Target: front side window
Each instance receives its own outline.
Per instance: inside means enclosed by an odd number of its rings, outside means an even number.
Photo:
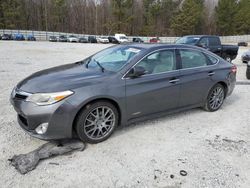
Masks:
[[[171,71],[176,70],[176,67],[175,54],[174,50],[165,50],[163,51],[159,51],[151,54],[146,57],[139,62],[136,66],[138,66],[142,67],[146,70],[146,74],[154,74],[167,72]]]
[[[210,37],[209,40],[210,46],[216,46],[220,45],[220,41],[218,37]]]
[[[201,46],[206,47],[208,46],[208,38],[205,37],[201,39],[199,43]]]
[[[184,44],[195,45],[200,38],[196,37],[181,37],[183,38],[179,38],[176,42],[176,44]]]
[[[202,52],[190,50],[180,50],[180,54],[182,62],[182,68],[184,69],[189,68],[193,68],[207,66],[207,59],[206,57]]]
[[[143,49],[133,47],[125,46],[119,46],[117,47],[112,47],[104,50],[96,54],[90,58],[84,61],[88,62],[87,63],[89,68],[99,68],[98,65],[98,64],[102,66],[104,69],[105,70],[116,72],[120,70],[128,61],[136,55],[140,53]]]

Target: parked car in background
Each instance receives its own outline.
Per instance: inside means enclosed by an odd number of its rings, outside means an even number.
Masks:
[[[26,78],[15,86],[11,94],[10,101],[17,113],[18,122],[23,129],[32,136],[42,139],[56,139],[71,138],[76,134],[83,142],[96,143],[101,142],[109,138],[116,128],[120,125],[125,125],[134,122],[148,119],[173,112],[199,107],[203,107],[206,111],[213,112],[219,110],[226,98],[233,92],[236,81],[236,66],[231,63],[204,49],[188,45],[153,45],[137,44],[136,43],[125,45],[116,45],[106,49],[81,61],[67,65],[63,65],[37,72]]]
[[[79,40],[80,43],[88,43],[88,42],[87,38],[83,37],[80,37]]]
[[[23,34],[17,33],[19,34],[14,34],[14,40],[22,41],[26,39],[25,38]]]
[[[247,79],[250,79],[250,62],[248,62],[247,65],[246,75]]]
[[[238,54],[238,51],[239,47],[235,45],[222,45],[221,42],[220,38],[218,36],[204,35],[195,35],[193,36],[186,36],[179,38],[176,42],[176,44],[184,44],[193,45],[204,48],[212,52],[226,60],[230,62],[236,58]]]
[[[143,43],[144,42],[141,38],[137,37],[135,37],[131,40],[134,42],[139,43]]]
[[[97,43],[97,40],[95,36],[88,36],[88,42],[91,43]]]
[[[245,52],[244,52],[241,57],[243,63],[246,63],[250,62],[250,50],[249,50]]]
[[[115,37],[111,36],[108,37],[109,43],[115,44],[119,44],[119,42]]]
[[[102,36],[103,37],[98,37],[97,40],[98,43],[103,43],[104,44],[109,43],[109,41],[108,37]]]
[[[13,36],[10,34],[3,34],[2,36],[2,40],[13,40]]]
[[[78,42],[79,41],[78,37],[74,36],[75,35],[70,35],[67,40],[69,41],[67,42]]]
[[[242,42],[238,42],[238,46],[242,46],[247,47],[248,45],[248,43],[244,41],[240,41]]]
[[[55,36],[50,36],[49,39],[50,42],[57,42],[57,37]]]
[[[158,38],[160,37],[154,37],[150,39],[149,42],[152,43],[160,43],[162,41]]]
[[[36,41],[36,39],[34,35],[28,35],[27,40],[30,41]]]
[[[64,35],[60,35],[58,39],[59,42],[67,42],[68,41],[66,36]]]
[[[129,41],[126,35],[124,34],[115,34],[115,36],[114,36],[119,42],[120,43],[124,43],[129,42]]]

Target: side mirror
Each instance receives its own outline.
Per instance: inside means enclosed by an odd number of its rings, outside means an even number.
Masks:
[[[202,43],[201,43],[197,45],[198,47],[207,48],[206,44]]]
[[[134,67],[130,70],[129,77],[134,78],[140,77],[141,76],[147,73],[146,72],[146,71],[144,67],[140,66],[136,66]]]

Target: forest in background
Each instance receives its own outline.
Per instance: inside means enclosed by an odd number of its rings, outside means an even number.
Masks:
[[[212,34],[223,35],[250,34],[250,0],[220,0],[216,1],[216,6],[212,8],[203,0],[0,0],[0,29],[12,29],[46,31],[64,32],[84,34],[109,35],[116,33],[125,33],[132,36],[178,36],[192,34]]]

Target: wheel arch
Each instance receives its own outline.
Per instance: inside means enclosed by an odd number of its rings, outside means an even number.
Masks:
[[[225,82],[221,81],[217,83],[218,84],[220,84],[224,87],[225,91],[225,98],[226,98],[228,91],[228,86]],[[215,84],[215,85],[216,85],[216,84]]]

